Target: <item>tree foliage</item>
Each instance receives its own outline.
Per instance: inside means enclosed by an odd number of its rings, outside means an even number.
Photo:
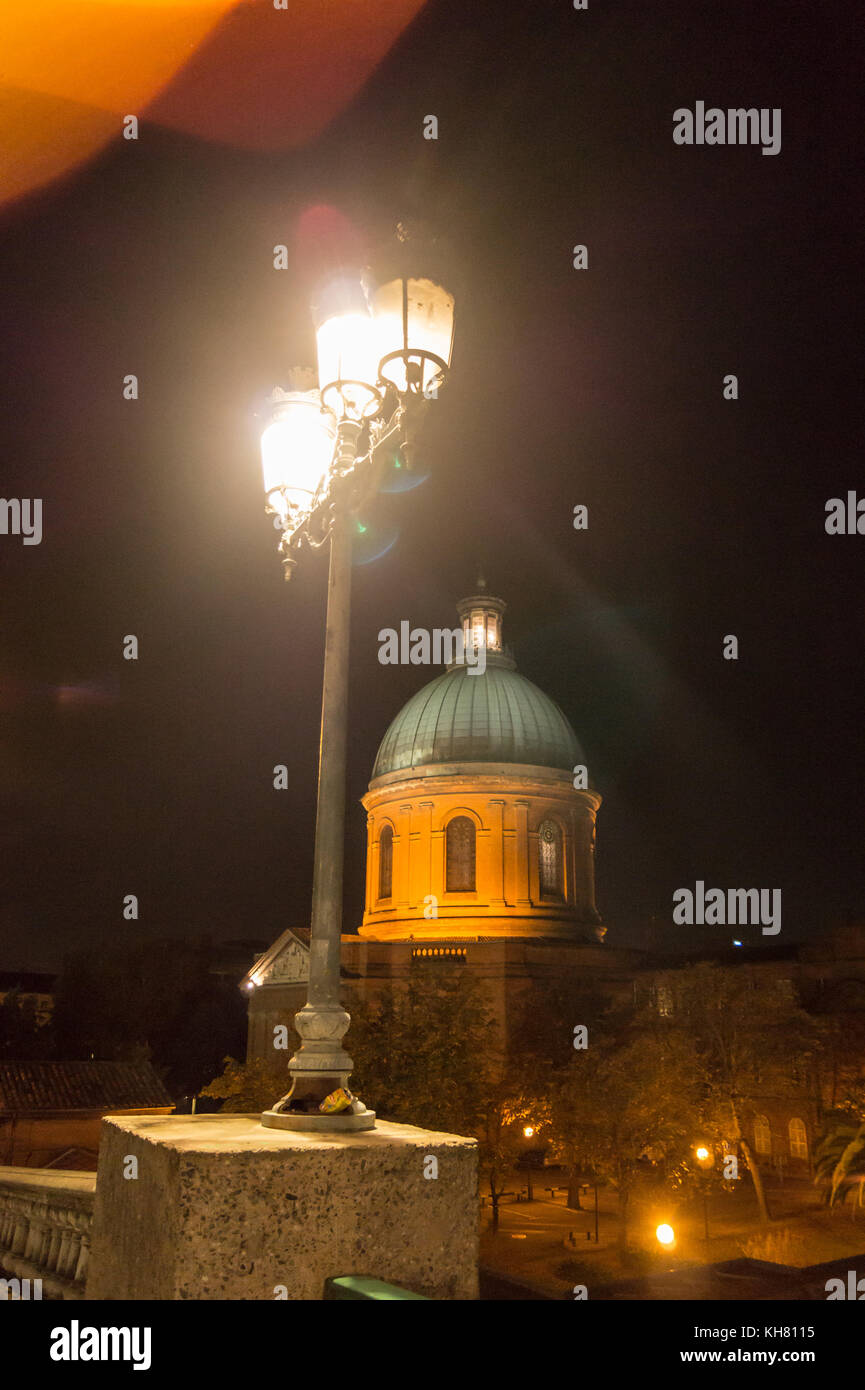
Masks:
[[[818,1028],[789,991],[759,970],[740,967],[729,969],[703,962],[678,973],[674,982],[675,1006],[673,1017],[677,1029],[694,1049],[704,1069],[707,1122],[715,1136],[734,1141],[741,1150],[752,1179],[762,1219],[767,1222],[769,1215],[759,1164],[748,1139],[746,1120],[753,1108],[753,1097],[770,1085],[774,1094],[791,1094],[802,1083],[795,1080],[813,1073],[820,1046]]]
[[[463,973],[456,974],[448,963],[432,962],[413,974],[405,986],[393,988],[374,1001],[353,1005],[348,1047],[356,1065],[351,1087],[382,1117],[427,1128],[471,1135],[476,1132],[491,1081],[490,1056],[495,1027],[485,1008],[475,981]]]
[[[618,1194],[623,1244],[627,1239],[627,1218],[631,1196],[642,1177],[670,1183],[678,1179],[702,1122],[703,1072],[693,1050],[674,1029],[636,1031],[620,1044],[611,1034],[582,1051],[576,1051],[566,1067],[556,1074],[551,1102],[551,1132],[571,1172],[612,1183]]]
[[[851,1188],[858,1187],[861,1201],[862,1186],[865,1181],[865,1122],[858,1123],[846,1114],[837,1112],[828,1116],[814,1156],[815,1183],[826,1186],[826,1200],[830,1207],[844,1200]]]
[[[260,1113],[270,1108],[279,1098],[279,1085],[272,1072],[263,1061],[256,1059],[241,1062],[230,1056],[225,1058],[222,1073],[200,1091],[201,1095],[225,1100],[220,1113]]]

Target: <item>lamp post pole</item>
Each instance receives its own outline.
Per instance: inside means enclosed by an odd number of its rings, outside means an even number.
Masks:
[[[350,508],[337,497],[331,531],[320,738],[307,1002],[294,1018],[301,1044],[288,1064],[293,1085],[287,1096],[262,1115],[262,1124],[271,1127],[321,1131],[373,1129],[376,1116],[356,1098],[340,1113],[322,1114],[319,1108],[326,1096],[346,1087],[354,1063],[341,1044],[351,1018],[339,1001],[345,822],[352,539]],[[338,467],[354,457],[358,431],[353,422],[342,422],[336,454]]]
[[[339,1000],[343,875],[351,573],[351,538],[347,513],[337,514],[331,534],[322,699],[307,1002],[295,1018],[295,1025],[303,1041],[289,1063],[296,1099],[311,1091],[316,1102],[323,1100],[319,1080],[324,1072],[327,1086],[325,1094],[340,1085],[340,1074],[346,1080],[354,1065],[340,1044],[351,1020]]]
[[[331,1009],[339,1005],[338,988],[342,907],[349,647],[351,588],[351,539],[348,516],[344,513],[337,515],[331,535],[325,645],[311,923],[310,977],[307,1007]]]

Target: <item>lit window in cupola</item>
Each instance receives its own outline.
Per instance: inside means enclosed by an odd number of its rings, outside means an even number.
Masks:
[[[382,829],[379,843],[380,849],[379,872],[379,899],[389,899],[392,895],[393,851],[393,828],[389,825],[385,825]]]
[[[563,894],[563,865],[561,829],[555,821],[546,820],[539,826],[538,835],[540,892],[542,898],[562,899]]]

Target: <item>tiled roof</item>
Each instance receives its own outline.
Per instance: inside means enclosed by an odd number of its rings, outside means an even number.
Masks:
[[[102,1061],[58,1062],[30,1061],[0,1062],[0,1114],[77,1110],[117,1110],[141,1108],[173,1107],[174,1102],[150,1065]]]

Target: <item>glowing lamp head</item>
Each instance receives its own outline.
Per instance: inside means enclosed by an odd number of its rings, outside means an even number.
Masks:
[[[705,1146],[701,1146],[696,1149],[696,1156],[699,1161],[704,1162],[709,1158],[709,1151]]]
[[[447,290],[427,279],[397,278],[380,286],[373,297],[373,305],[380,337],[381,378],[395,386],[400,393],[425,391],[441,373],[450,366],[454,331],[454,298]]]
[[[656,1237],[661,1245],[667,1247],[671,1246],[675,1240],[675,1234],[673,1228],[668,1224],[660,1224],[656,1229]]]
[[[317,391],[284,393],[277,390],[271,398],[273,417],[261,436],[262,466],[265,492],[268,503],[287,527],[294,516],[308,513],[314,496],[326,476],[334,451],[336,424],[332,414],[322,411]]]
[[[535,1131],[533,1126],[526,1126],[523,1130],[523,1134],[526,1138],[530,1138],[534,1136]]]
[[[339,418],[358,420],[375,415],[381,407],[382,396],[377,384],[379,379],[378,365],[381,354],[379,348],[380,330],[371,312],[361,277],[341,277],[330,281],[321,291],[314,312],[316,328],[319,379],[323,403]]]

